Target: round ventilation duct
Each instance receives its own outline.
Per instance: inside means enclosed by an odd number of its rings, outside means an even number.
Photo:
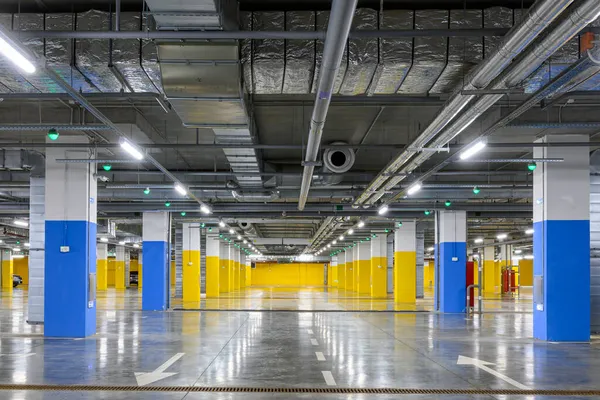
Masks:
[[[351,169],[355,162],[355,154],[353,150],[349,148],[338,149],[334,148],[328,148],[323,155],[323,172],[330,172],[340,174],[347,172]],[[339,184],[342,180],[342,176],[329,175],[324,177],[323,178],[322,182],[327,185],[332,185]],[[348,143],[342,142],[335,142],[331,145],[345,145]]]

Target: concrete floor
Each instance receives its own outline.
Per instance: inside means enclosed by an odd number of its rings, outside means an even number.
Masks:
[[[209,386],[280,387],[501,388],[514,389],[515,384],[537,389],[600,389],[600,343],[582,344],[553,344],[534,341],[532,337],[532,315],[526,311],[532,305],[525,295],[521,300],[486,300],[486,309],[494,311],[481,317],[467,318],[463,315],[444,315],[432,313],[348,312],[223,311],[141,312],[139,294],[135,289],[118,293],[112,290],[100,296],[98,306],[98,335],[84,340],[43,339],[42,328],[26,325],[26,291],[17,287],[11,295],[3,294],[0,299],[0,384],[137,385],[135,372],[152,372],[169,360],[175,360],[164,371],[164,378],[150,384],[165,386],[186,385]],[[399,398],[393,395],[196,393],[66,392],[0,391],[0,399],[187,399],[236,399],[319,398],[328,399]],[[302,292],[264,289],[235,294],[230,300],[250,304],[257,309],[272,307],[272,300],[282,298],[288,308],[309,306],[318,309],[341,303],[325,301],[330,295],[317,290]],[[544,399],[539,396],[416,396],[407,399],[466,399]],[[456,365],[459,355],[477,358],[494,364],[486,371],[471,365]],[[514,380],[512,384],[494,375],[494,371]],[[344,293],[336,293],[335,298],[340,299]]]

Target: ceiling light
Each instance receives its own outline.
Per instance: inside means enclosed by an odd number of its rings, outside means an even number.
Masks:
[[[58,131],[54,128],[50,128],[52,129],[49,129],[47,135],[50,140],[54,141],[58,139],[60,135]]]
[[[226,227],[225,226],[225,224],[222,220],[220,221],[219,222],[219,226],[222,228]]]
[[[187,190],[180,184],[175,184],[175,186],[174,187],[177,192],[183,196],[187,195]]]
[[[337,240],[333,240],[332,244],[335,245],[337,244]]]
[[[472,191],[473,191],[473,193],[477,195],[478,194],[479,194],[481,190],[480,189],[478,186],[475,186]]]
[[[142,152],[140,151],[130,142],[127,139],[121,138],[120,143],[121,147],[132,156],[136,159],[138,160],[142,160],[144,158]]]
[[[144,189],[143,193],[146,195],[150,194],[150,188],[148,187]]]
[[[532,228],[528,229],[524,232],[528,235],[530,235],[534,233],[534,229]]]
[[[12,250],[16,252],[18,252],[22,250],[19,248],[13,248]]]
[[[108,242],[108,238],[104,237],[103,237],[99,239],[101,240],[99,241],[104,242]]]
[[[30,247],[30,243],[29,242],[25,242],[27,243],[24,243],[25,248],[26,247]]]
[[[168,201],[164,203],[165,207],[170,207],[171,205],[172,204]]]
[[[383,215],[387,213],[389,209],[388,205],[383,204],[378,210],[378,214],[381,215]]]
[[[0,36],[0,53],[16,66],[28,74],[36,73],[36,68],[33,63],[26,58],[24,54],[16,48],[7,40]]]
[[[533,172],[537,167],[537,164],[534,162],[530,162],[532,163],[529,163],[527,167],[528,167],[528,170]]]
[[[244,239],[243,242],[245,244],[247,244],[247,240]]]
[[[212,212],[210,208],[206,205],[202,204],[200,208],[200,211],[205,214],[211,214]]]
[[[28,227],[29,225],[30,224],[26,221],[20,220],[14,220],[13,223],[15,225],[24,227]]]
[[[502,234],[497,235],[497,239],[502,240],[506,239],[508,236],[508,235],[504,233]]]
[[[112,169],[112,165],[110,164],[105,164],[101,167],[105,170],[103,171],[107,171],[107,172],[111,170]]]
[[[355,232],[354,231],[353,229],[349,229],[347,233],[350,235],[351,235]]]
[[[340,241],[343,241],[344,240],[344,236],[342,235],[340,235],[339,238]]]
[[[124,241],[119,241],[118,244],[121,245],[125,245],[126,242]]]
[[[236,233],[235,232],[233,229],[229,229],[229,233],[232,234]]]
[[[426,215],[430,215],[431,213],[431,211],[429,210],[425,210],[424,213]]]
[[[486,143],[484,140],[480,140],[471,145],[465,150],[461,153],[460,158],[461,160],[465,160],[471,157],[482,150],[486,147]]]
[[[24,255],[12,255],[11,257],[14,259],[20,259],[24,258]]]
[[[237,235],[237,239],[240,240],[242,239],[241,235]]]
[[[473,241],[476,243],[483,243],[484,239],[482,238],[477,238]]]
[[[328,243],[327,248],[331,248],[331,244],[329,244]]]
[[[434,247],[429,247],[428,246],[427,251],[431,251],[430,252],[434,250]]]
[[[452,203],[451,202],[450,200],[446,200],[445,202],[445,206],[448,207],[450,207]]]
[[[186,216],[186,212],[181,212],[180,215],[182,216]]]
[[[360,228],[364,227],[365,224],[364,221],[363,222],[362,220],[358,222],[358,227]]]
[[[136,244],[133,244],[134,249],[135,248],[139,248],[140,247],[139,244],[135,243]]]
[[[422,188],[421,184],[417,182],[408,188],[407,193],[409,196],[414,194],[418,192]]]
[[[524,258],[530,260],[534,259],[534,256],[532,255],[525,255]]]
[[[516,254],[521,254],[522,252],[522,250],[520,249],[516,250],[513,252]]]

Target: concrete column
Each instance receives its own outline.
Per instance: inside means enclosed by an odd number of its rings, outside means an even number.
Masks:
[[[371,266],[370,264],[371,272],[371,297],[376,298],[387,298],[387,257],[386,250],[387,246],[385,234],[381,234],[371,239],[370,246],[371,244]]]
[[[2,291],[11,293],[13,289],[12,282],[13,282],[12,277],[14,270],[12,255],[10,250],[4,250],[0,253],[1,255],[1,283]]]
[[[345,250],[338,254],[338,283],[337,285],[338,289],[345,289],[346,287],[346,265],[347,251]]]
[[[483,290],[485,294],[493,294],[500,293],[499,286],[500,280],[499,263],[495,261],[495,246],[488,246],[483,248],[483,275],[484,277]],[[493,242],[493,240],[486,240],[485,243],[489,243]]]
[[[352,291],[354,286],[354,270],[353,259],[354,247],[349,248],[351,249],[347,249],[346,254],[345,286],[345,290]]]
[[[97,187],[95,173],[97,164],[89,163],[58,163],[56,159],[88,159],[93,158],[90,150],[82,149],[46,148],[46,155],[45,222],[44,335],[48,337],[86,337],[96,333],[96,243]],[[60,142],[88,145],[89,140],[84,136],[65,136]]]
[[[143,253],[141,249],[139,252],[138,250],[138,291],[142,291],[143,289]]]
[[[97,270],[97,291],[103,291],[107,290],[107,271],[108,255],[108,244],[99,242],[96,245],[97,260],[96,264]]]
[[[117,245],[116,248],[115,271],[115,288],[118,290],[124,290],[126,287],[126,271],[125,260],[126,254],[124,246]]]
[[[220,293],[225,293],[230,291],[230,273],[229,248],[229,244],[223,241],[219,241],[220,254],[219,258],[220,268],[219,280],[220,284]]]
[[[182,223],[182,279],[183,303],[194,302],[200,302],[201,296],[200,283],[200,225],[197,223]]]
[[[338,256],[334,256],[331,260],[330,266],[331,272],[331,278],[329,282],[329,286],[332,287],[337,287],[338,285]]]
[[[361,294],[370,296],[371,290],[371,248],[370,241],[365,241],[357,245],[357,261],[356,265],[357,275],[356,291]]]
[[[219,297],[220,289],[220,282],[219,277],[220,273],[219,258],[219,238],[217,233],[207,233],[206,240],[206,297],[211,298],[215,298]]]
[[[40,324],[44,322],[44,274],[45,268],[44,264],[45,254],[45,168],[41,169],[42,165],[35,163],[30,178],[29,225],[29,240],[30,244],[28,261],[29,275],[28,298],[28,317],[27,322],[31,324]]]
[[[533,332],[536,339],[561,342],[590,340],[590,198],[589,147],[554,147],[534,148],[534,158],[564,158],[562,163],[539,163],[534,173],[534,238],[534,299]],[[559,144],[564,141],[588,143],[588,135],[570,135],[549,135],[542,138],[538,142]]]
[[[394,240],[394,299],[395,303],[412,304],[416,304],[416,269],[417,261],[416,224],[416,220],[408,220],[403,222],[402,226],[396,228]]]
[[[158,311],[167,309],[169,304],[170,284],[170,248],[169,244],[170,236],[170,217],[168,212],[145,212],[143,215],[143,243],[144,265],[142,300],[142,310],[154,310]]]
[[[439,265],[439,276],[435,277],[436,281],[435,304],[439,304],[439,311],[449,313],[459,313],[465,311],[466,303],[466,263],[467,259],[466,244],[466,211],[449,211],[444,210],[436,212],[436,238],[439,238],[439,243],[436,243],[436,255]]]

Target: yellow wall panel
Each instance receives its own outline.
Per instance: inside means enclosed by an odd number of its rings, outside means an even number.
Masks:
[[[495,293],[500,293],[500,282],[501,278],[500,271],[500,263],[492,260],[485,260],[484,263],[483,273],[484,279],[484,293],[492,294]]]
[[[356,262],[357,266],[356,283],[356,291],[361,294],[370,295],[371,289],[371,259],[367,260],[359,260]]]
[[[9,258],[9,259],[2,261],[1,269],[2,279],[2,287],[5,291],[12,290],[13,286],[13,281],[12,274],[13,276],[14,267],[13,260]]]
[[[22,258],[13,258],[13,274],[21,276],[23,281],[22,285],[28,285],[29,271],[28,257]]]
[[[123,261],[116,261],[114,262],[115,268],[115,288],[118,289],[125,289],[126,287],[125,266],[125,262]]]
[[[97,259],[96,271],[97,279],[97,290],[100,291],[107,290],[107,260],[105,259]]]
[[[110,287],[115,287],[115,267],[116,269],[115,261],[116,263],[115,257],[109,257],[107,260],[107,286]]]
[[[230,275],[229,260],[219,258],[219,273],[220,293],[230,292],[230,282],[229,277]]]
[[[346,273],[345,275],[346,268],[346,264],[338,264],[338,288],[341,289],[345,289],[346,287]]]
[[[176,285],[176,264],[174,260],[170,262],[170,282],[172,287],[175,287]]]
[[[347,262],[346,265],[346,274],[345,272],[346,280],[346,285],[345,283],[346,290],[350,290],[353,291],[354,289],[354,262]]]
[[[416,303],[416,252],[405,251],[403,252],[395,252],[394,257],[394,298],[396,303],[407,303],[412,304]]]
[[[519,261],[519,285],[526,286],[533,286],[533,260],[523,259]]]
[[[218,297],[220,292],[220,282],[219,275],[220,271],[219,262],[219,257],[213,256],[206,256],[206,297]]]
[[[297,263],[287,264],[257,263],[252,272],[251,284],[254,286],[291,286],[295,287],[316,286],[324,286],[324,265],[319,263]]]

